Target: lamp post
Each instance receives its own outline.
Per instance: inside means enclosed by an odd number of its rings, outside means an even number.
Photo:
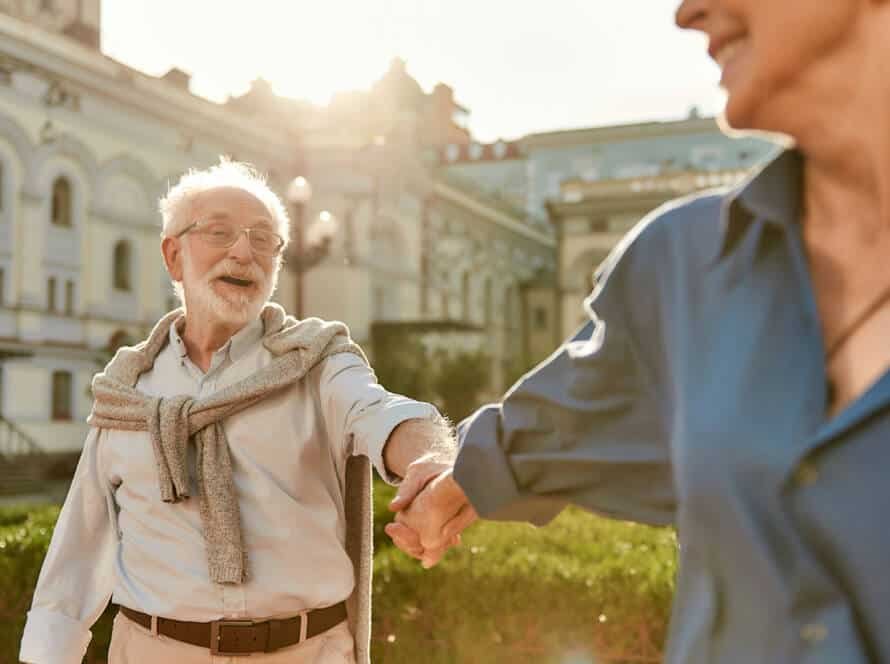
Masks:
[[[292,248],[289,254],[289,259],[288,263],[292,268],[295,274],[295,316],[299,319],[303,319],[303,267],[302,262],[304,254],[304,226],[305,208],[312,195],[312,189],[307,179],[301,175],[292,180],[287,190],[287,197],[292,209]]]
[[[291,235],[292,241],[287,254],[286,266],[295,274],[295,309],[294,314],[298,319],[302,319],[304,306],[304,274],[323,259],[328,253],[331,241],[337,231],[338,221],[328,210],[323,210],[311,223],[307,223],[306,206],[312,195],[311,186],[304,176],[300,176],[292,180],[287,190],[286,196],[292,210],[292,226]]]

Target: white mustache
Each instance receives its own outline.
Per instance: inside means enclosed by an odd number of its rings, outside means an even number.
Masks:
[[[265,276],[261,269],[255,264],[250,265],[246,271],[243,267],[237,268],[231,261],[214,268],[206,275],[205,280],[208,284],[219,277],[228,276],[232,278],[262,283],[265,281]]]

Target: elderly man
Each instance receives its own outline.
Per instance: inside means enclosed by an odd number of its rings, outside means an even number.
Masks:
[[[185,308],[163,316],[144,343],[121,350],[93,383],[95,402],[86,443],[42,568],[21,645],[21,660],[41,664],[80,663],[90,639],[90,628],[110,599],[121,607],[115,619],[109,662],[229,662],[227,655],[251,653],[261,662],[316,663],[368,662],[370,614],[370,461],[387,481],[421,483],[440,470],[454,453],[450,429],[432,406],[385,392],[343,324],[291,318],[268,300],[275,287],[288,232],[288,217],[279,199],[248,166],[223,160],[218,166],[186,174],[161,202],[163,259]]]

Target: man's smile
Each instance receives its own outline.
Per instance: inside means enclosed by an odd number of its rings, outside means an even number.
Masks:
[[[245,288],[254,285],[253,280],[234,278],[236,277],[224,276],[219,278],[219,280],[229,284]]]

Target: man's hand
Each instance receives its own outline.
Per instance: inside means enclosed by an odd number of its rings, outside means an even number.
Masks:
[[[390,503],[390,509],[397,512],[396,522],[387,525],[385,531],[400,550],[420,560],[425,568],[431,567],[439,562],[449,547],[459,544],[461,532],[479,517],[460,487],[453,478],[451,466],[423,464],[423,460],[418,460],[420,465],[413,474],[410,467],[395,499]]]

